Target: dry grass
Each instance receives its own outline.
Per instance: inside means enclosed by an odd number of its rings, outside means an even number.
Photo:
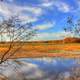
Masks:
[[[11,58],[15,58],[30,57],[64,57],[71,58],[75,58],[79,57],[80,59],[80,52],[79,54],[80,50],[80,43],[65,43],[57,44],[43,43],[25,43],[25,44],[19,51],[15,53],[14,57]],[[0,44],[0,56],[2,56],[5,51],[7,51],[9,44],[10,43],[6,44],[8,43],[4,44]],[[18,48],[19,47],[15,44],[14,48],[11,50],[9,54]],[[79,53],[76,53],[77,52]]]

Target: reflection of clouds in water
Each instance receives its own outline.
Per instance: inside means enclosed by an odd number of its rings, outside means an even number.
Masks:
[[[5,64],[7,63],[3,64],[2,68],[0,65],[0,69],[2,69],[1,74],[2,74],[10,78],[10,80],[19,80],[17,79],[21,80],[25,80],[22,78],[28,78],[26,79],[30,78],[34,79],[32,78],[41,78],[43,76],[43,72],[39,69],[37,65],[25,62],[21,62],[21,65],[19,65],[15,62],[11,61],[10,62],[9,61],[10,65]],[[3,67],[5,65],[7,66],[5,66],[3,70]]]
[[[22,59],[20,60],[26,61],[30,63],[37,64],[39,67],[40,62],[42,64],[46,64],[55,65],[53,66],[58,65],[63,65],[68,66],[72,65],[72,66],[76,64],[77,64],[77,60],[79,63],[80,60],[78,59],[70,59],[58,58],[47,58],[43,57],[45,58],[34,58]]]
[[[37,65],[29,63],[24,63],[26,62],[22,63],[25,65],[20,68],[21,73],[22,73],[27,77],[25,78],[37,78],[38,76],[38,78],[42,77],[43,73],[38,67]],[[26,76],[26,75],[27,75],[28,76]]]
[[[33,79],[38,80],[53,80],[53,79],[55,80],[57,77],[57,79],[58,80],[58,78],[61,78],[61,76],[65,78],[69,77],[70,76],[69,72],[70,73],[68,70],[72,67],[76,65],[77,65],[76,62],[76,60],[68,59],[62,59],[58,58],[60,59],[56,58],[54,59],[52,58],[39,58],[35,59],[22,59],[13,61],[11,60],[1,65],[0,66],[0,74],[5,76],[9,78],[9,80],[24,80],[29,79],[29,80]]]
[[[70,77],[70,72],[65,72],[64,74],[64,78],[66,78]]]

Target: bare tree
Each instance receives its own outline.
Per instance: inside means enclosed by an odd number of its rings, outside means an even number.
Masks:
[[[24,44],[24,41],[25,43],[28,39],[29,40],[34,36],[35,36],[37,29],[34,28],[31,23],[23,23],[25,22],[21,20],[17,17],[12,17],[6,20],[3,20],[0,24],[0,40],[1,38],[0,42],[1,44],[5,44],[7,48],[6,52],[5,50],[4,52],[0,57],[1,57],[0,62],[0,64],[12,57],[17,51],[19,51]]]
[[[72,17],[68,17],[67,20],[67,25],[64,29],[65,32],[69,32],[74,35],[72,36],[75,37],[77,36],[80,37],[80,19],[79,19],[75,21],[74,21]]]

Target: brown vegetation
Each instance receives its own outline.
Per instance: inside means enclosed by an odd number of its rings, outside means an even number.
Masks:
[[[80,43],[80,38],[65,38],[64,41],[64,43]]]
[[[42,41],[38,42],[40,41],[30,42],[24,42],[25,46],[24,44],[21,49],[17,52],[15,54],[13,57],[14,58],[29,57],[69,57],[67,58],[71,57],[69,58],[73,57],[71,58],[75,57],[79,57],[80,59],[80,52],[79,54],[80,50],[80,45],[79,41],[80,39],[76,38],[67,38],[63,40],[46,41]],[[2,56],[4,52],[6,52],[8,48],[9,42],[7,43],[1,43],[0,46],[0,56]],[[15,51],[17,48],[17,44],[15,41],[15,45],[14,48],[10,50],[10,51],[6,57],[10,54],[11,54],[11,52]]]

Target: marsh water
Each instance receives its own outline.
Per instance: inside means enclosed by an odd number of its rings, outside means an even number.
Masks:
[[[5,63],[0,66],[0,73],[1,75],[5,75],[8,79],[9,80],[72,80],[73,77],[73,80],[79,80],[76,78],[80,78],[80,59],[72,59],[56,58],[47,58],[43,57],[45,58],[29,58],[25,59],[27,58],[24,59],[10,60],[9,61]],[[4,68],[2,67],[5,66]]]

